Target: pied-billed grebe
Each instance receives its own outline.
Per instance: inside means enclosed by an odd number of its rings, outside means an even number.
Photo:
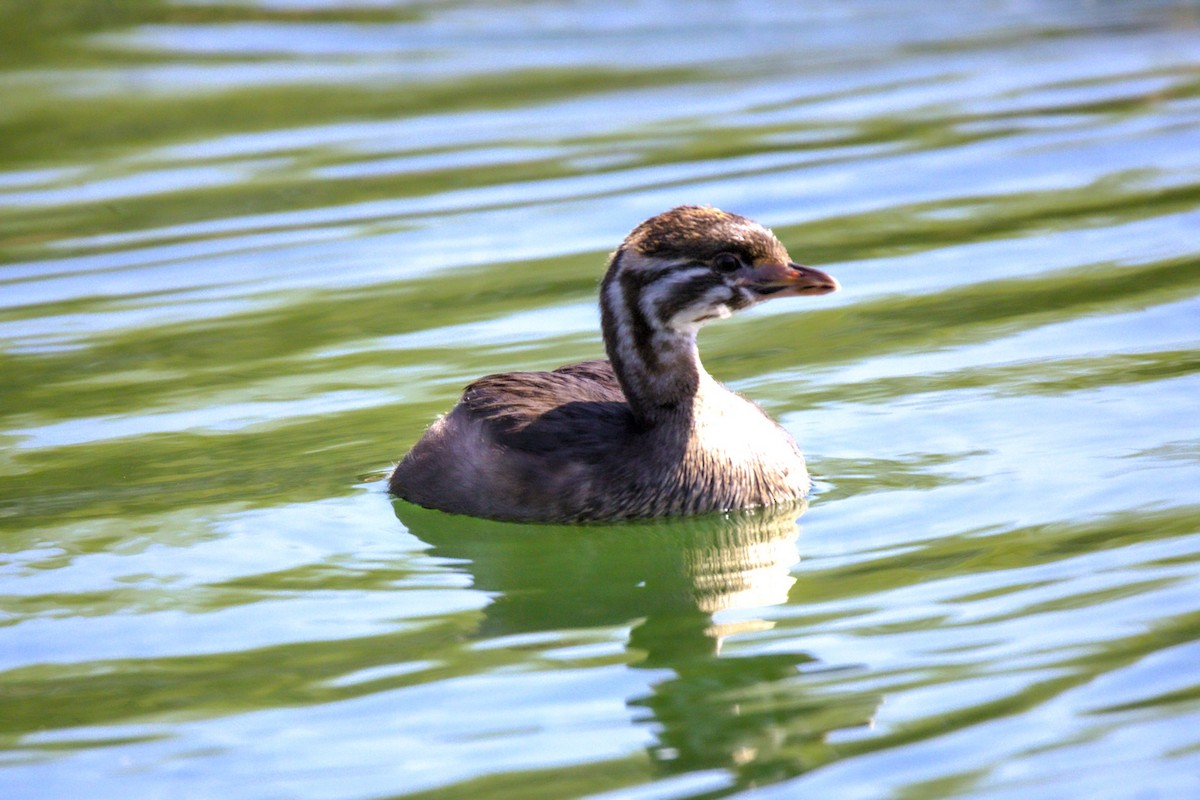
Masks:
[[[795,264],[773,233],[747,218],[708,207],[683,206],[653,217],[635,228],[611,257],[599,292],[603,335],[608,358],[569,365],[550,372],[515,372],[486,376],[469,385],[455,409],[435,422],[391,474],[389,491],[420,506],[493,519],[554,522],[611,520],[679,515],[771,505],[804,497],[810,484],[804,460],[793,439],[755,404],[726,388],[707,373],[698,358],[695,336],[702,325],[769,298],[824,294],[838,289],[836,280],[819,270]]]

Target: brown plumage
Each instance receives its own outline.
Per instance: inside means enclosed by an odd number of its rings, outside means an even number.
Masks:
[[[729,390],[706,373],[697,356],[695,334],[703,324],[770,297],[826,293],[837,289],[836,281],[821,271],[794,264],[773,233],[743,217],[706,207],[684,206],[654,217],[635,228],[612,256],[601,287],[602,326],[608,359],[569,365],[550,372],[516,372],[487,376],[468,385],[458,406],[431,426],[392,474],[388,487],[393,494],[422,506],[481,517],[535,521],[585,521],[667,516],[770,505],[803,497],[810,486],[803,458],[791,437],[754,404]]]

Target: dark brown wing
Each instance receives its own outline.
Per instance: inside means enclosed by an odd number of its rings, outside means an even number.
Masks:
[[[587,460],[589,455],[597,456],[612,449],[615,443],[626,441],[635,427],[632,412],[607,360],[595,360],[565,366],[550,372],[516,372],[491,375],[475,381],[466,388],[460,405],[472,418],[484,423],[500,445],[528,452],[549,452],[571,450],[574,458]]]

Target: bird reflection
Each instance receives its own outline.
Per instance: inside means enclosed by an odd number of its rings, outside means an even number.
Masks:
[[[627,645],[632,668],[665,671],[648,695],[630,700],[640,723],[657,728],[657,743],[648,750],[651,758],[666,774],[725,768],[742,788],[799,774],[834,758],[825,740],[828,731],[868,724],[878,698],[808,696],[803,672],[821,666],[803,652],[722,657],[722,643],[730,634],[772,627],[748,611],[785,603],[795,579],[790,570],[799,560],[797,519],[804,505],[634,524],[579,526],[528,525],[481,520],[431,511],[397,500],[396,515],[412,533],[433,547],[432,555],[469,561],[476,588],[497,595],[485,612],[478,635],[487,638],[554,630],[633,625]]]

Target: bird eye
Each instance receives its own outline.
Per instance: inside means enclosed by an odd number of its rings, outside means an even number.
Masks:
[[[739,269],[742,265],[741,260],[735,255],[731,253],[721,253],[716,256],[713,262],[714,267],[720,271],[725,272],[731,272]]]

